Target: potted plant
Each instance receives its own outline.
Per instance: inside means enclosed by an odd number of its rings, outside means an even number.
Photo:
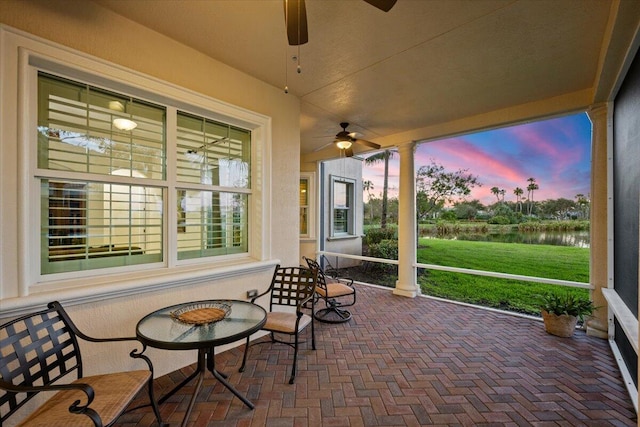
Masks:
[[[581,298],[569,292],[563,294],[555,293],[549,293],[543,296],[540,307],[545,326],[545,330],[551,334],[562,337],[572,337],[578,320],[584,321],[584,316],[590,316],[596,308],[589,299]]]

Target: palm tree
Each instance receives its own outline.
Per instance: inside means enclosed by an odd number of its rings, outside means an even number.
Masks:
[[[516,187],[513,191],[513,192],[516,196],[516,205],[520,212],[522,211],[521,200],[522,202],[523,189],[519,187]]]
[[[580,193],[575,196],[576,200],[577,198],[577,203],[579,207],[582,218],[588,218],[589,216],[588,211],[590,200],[589,202],[589,197],[581,193]]]
[[[527,187],[528,193],[527,199],[528,197],[529,203],[528,215],[532,215],[533,203],[533,195],[534,191],[539,189],[539,185],[535,182],[535,178],[531,177],[527,180],[529,183]]]
[[[374,185],[372,181],[368,180],[364,180],[363,183],[363,191],[366,191],[368,196],[369,209],[370,213],[370,220],[373,220],[373,211],[372,207],[370,203],[371,199],[371,192],[374,188]]]
[[[384,162],[384,173],[383,190],[382,205],[381,224],[381,228],[386,228],[387,222],[387,211],[388,201],[387,197],[388,187],[388,171],[389,159],[394,157],[395,151],[388,149],[368,157],[364,160],[366,165],[372,165],[380,162]]]
[[[491,193],[495,195],[497,199],[498,203],[500,201],[499,194],[500,194],[500,190],[499,188],[494,186],[490,189]]]

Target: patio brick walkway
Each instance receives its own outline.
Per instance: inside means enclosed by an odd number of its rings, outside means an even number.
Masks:
[[[293,349],[283,345],[262,345],[251,348],[245,373],[238,373],[244,346],[216,355],[216,367],[229,375],[230,382],[257,406],[251,411],[209,375],[206,379],[190,418],[190,426],[528,426],[637,426],[636,415],[607,341],[590,337],[580,330],[571,338],[558,338],[545,333],[540,321],[423,298],[395,297],[390,290],[356,284],[358,297],[350,323],[335,325],[316,322],[317,351],[308,350],[304,343],[299,358],[299,371],[294,385],[287,384]],[[173,426],[180,425],[193,387],[189,384],[161,406],[162,417]],[[118,426],[153,426],[155,419],[148,407],[121,416]],[[193,371],[193,365],[156,379],[156,390],[160,396]]]

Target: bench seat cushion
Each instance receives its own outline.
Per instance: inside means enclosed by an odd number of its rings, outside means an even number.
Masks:
[[[84,377],[73,382],[87,384],[94,389],[95,397],[90,407],[99,414],[105,426],[113,422],[125,409],[147,383],[151,374],[149,370],[140,370]],[[86,394],[79,390],[63,390],[53,396],[20,424],[20,426],[31,427],[52,427],[56,426],[65,427],[93,427],[94,425],[90,418],[81,414],[74,414],[69,412],[69,406],[78,399],[82,403],[86,402]]]

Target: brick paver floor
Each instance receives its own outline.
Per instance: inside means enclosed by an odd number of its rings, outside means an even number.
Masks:
[[[216,368],[229,375],[229,381],[256,405],[254,410],[249,409],[210,376],[206,379],[190,418],[190,426],[569,426],[637,426],[637,417],[607,341],[587,336],[578,330],[572,338],[559,338],[545,333],[541,321],[424,298],[406,298],[393,295],[389,289],[357,285],[358,301],[352,309],[353,318],[346,324],[316,323],[317,350],[313,351],[302,345],[295,385],[287,384],[293,351],[289,346],[264,344],[251,348],[245,372],[239,374],[244,345],[216,355]],[[163,418],[173,426],[180,425],[193,388],[190,383],[160,407]],[[121,416],[118,426],[153,426],[154,418],[148,406]],[[156,379],[156,390],[160,396],[193,371],[193,365]]]

